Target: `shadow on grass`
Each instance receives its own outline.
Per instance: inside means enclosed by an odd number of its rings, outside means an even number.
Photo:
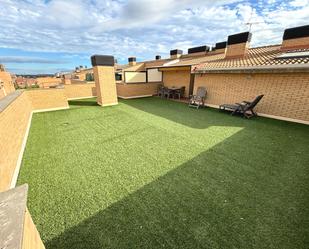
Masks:
[[[145,98],[125,100],[120,101],[130,106],[145,112],[158,116],[189,127],[199,129],[204,129],[210,126],[246,126],[250,123],[258,121],[260,117],[249,120],[247,120],[238,116],[231,116],[230,113],[222,112],[216,109],[207,107],[202,108],[198,109],[194,108],[190,108],[186,103],[182,103],[171,100],[168,100],[155,97],[148,97],[150,98]]]
[[[68,101],[70,106],[99,106],[96,101],[96,99],[92,98],[91,99],[87,99],[73,100]]]
[[[54,248],[63,249],[72,248],[76,249],[99,248],[200,248],[225,249],[236,248],[241,249],[254,248],[258,249],[291,248],[305,248],[308,211],[306,204],[308,193],[308,187],[305,163],[306,157],[294,162],[293,155],[284,153],[286,148],[273,153],[282,153],[282,161],[276,162],[272,161],[273,144],[268,141],[261,143],[247,138],[252,134],[248,131],[243,130],[180,166],[176,169],[157,179],[130,195],[66,231],[62,234],[46,243],[46,249]],[[254,147],[254,153],[247,148]]]

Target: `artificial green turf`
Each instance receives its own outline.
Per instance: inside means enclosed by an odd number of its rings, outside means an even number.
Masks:
[[[120,101],[118,106],[102,108],[96,105],[94,99],[70,101],[71,110],[34,114],[18,183],[28,183],[30,187],[28,206],[47,248],[73,249],[102,248],[176,248],[247,249],[280,248],[299,249],[308,248],[309,212],[309,126],[267,119],[259,117],[251,120],[231,116],[209,108],[197,110],[188,108],[185,104],[153,98]]]

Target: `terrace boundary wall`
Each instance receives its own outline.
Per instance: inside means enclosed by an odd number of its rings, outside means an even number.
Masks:
[[[117,93],[118,97],[123,99],[127,99],[145,97],[156,95],[157,93],[158,86],[162,84],[162,82],[149,82],[145,83],[116,83]]]
[[[96,89],[94,81],[93,83],[76,83],[69,85],[64,85],[64,89],[67,99],[70,100],[76,99],[89,98],[96,97]]]
[[[37,89],[35,90],[18,92],[17,95],[14,91],[14,96],[9,95],[2,100],[1,103],[5,102],[6,98],[10,98],[9,102],[6,102],[4,107],[0,113],[0,187],[0,191],[4,191],[10,188],[15,187],[25,147],[31,124],[32,114],[36,112],[48,111],[65,109],[69,108],[64,89]]]
[[[67,109],[69,108],[68,99],[94,97],[96,93],[94,84],[83,84],[81,85],[70,85],[60,89],[35,89],[27,91],[15,91],[9,94],[0,100],[0,192],[6,191],[13,188],[15,189],[22,161],[23,156],[27,141],[31,125],[33,113]],[[36,248],[45,249],[44,245],[27,209],[24,221],[23,248]]]
[[[309,73],[282,73],[278,74],[258,73],[253,74],[235,73],[214,73],[210,74],[196,74],[194,84],[194,94],[199,86],[206,87],[208,93],[205,101],[207,106],[218,108],[220,104],[228,103],[232,104],[246,100],[249,101],[254,99],[257,95],[264,94],[264,97],[256,107],[257,113],[261,116],[282,120],[306,124],[309,124]]]
[[[191,74],[190,70],[173,70],[169,71],[163,71],[163,82],[164,86],[169,87],[177,86],[178,87],[185,87],[185,97],[189,97],[190,88],[190,84]]]

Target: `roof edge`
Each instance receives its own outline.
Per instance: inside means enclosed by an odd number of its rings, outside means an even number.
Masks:
[[[198,69],[194,71],[191,72],[195,74],[206,73],[236,73],[251,72],[255,72],[264,73],[262,72],[271,73],[279,73],[283,71],[286,72],[304,72],[309,73],[308,68],[309,70],[309,64],[303,65],[305,64],[300,64],[296,65],[273,65],[263,66],[243,67],[223,68],[217,68],[201,70]]]

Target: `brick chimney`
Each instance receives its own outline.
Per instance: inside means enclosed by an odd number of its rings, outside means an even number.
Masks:
[[[93,71],[95,83],[97,98],[97,103],[102,106],[109,106],[118,104],[115,77],[114,57],[109,55],[92,55],[91,58],[91,62],[93,67]]]
[[[216,43],[215,48],[215,53],[225,53],[226,51],[227,42],[225,40],[224,42],[220,42]]]
[[[180,58],[183,53],[183,51],[178,49],[174,49],[176,50],[171,50],[170,53],[170,57],[171,59],[175,59]]]
[[[210,51],[210,47],[205,45],[204,46],[200,46],[191,48],[188,49],[188,54],[190,54],[190,56],[201,55],[203,55]]]
[[[240,33],[228,36],[227,46],[225,58],[240,58],[245,56],[246,55],[247,55],[252,35],[250,32],[242,32],[244,33]]]
[[[286,29],[284,32],[282,45],[281,46],[281,50],[293,50],[298,49],[309,48],[309,25],[305,25],[307,26],[303,26]]]
[[[132,66],[136,65],[136,57],[129,57],[128,60],[129,65]]]
[[[0,72],[5,71],[5,68],[3,64],[0,64]]]

